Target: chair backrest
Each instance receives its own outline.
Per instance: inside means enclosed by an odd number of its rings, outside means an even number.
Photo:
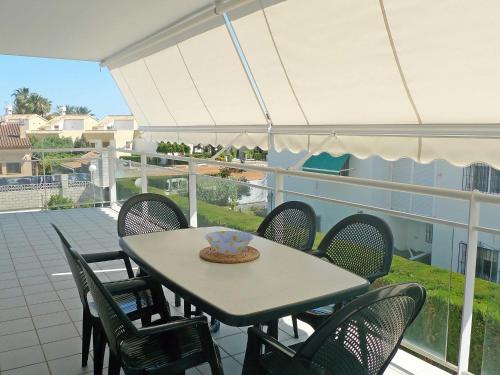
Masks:
[[[99,318],[106,335],[110,349],[115,356],[119,356],[119,347],[124,339],[134,336],[137,332],[136,328],[119,306],[120,300],[120,295],[112,296],[99,279],[94,272],[80,254],[76,254],[79,263],[82,269],[99,316]],[[124,294],[124,298],[128,298],[128,294]]]
[[[118,218],[118,233],[121,238],[130,235],[142,234],[179,229],[188,228],[188,223],[184,215],[178,206],[173,201],[166,197],[158,194],[148,193],[136,195],[127,200],[121,207]]]
[[[421,285],[414,283],[392,285],[374,290],[356,299],[328,318],[298,350],[295,358],[299,360],[306,368],[315,369],[327,369],[316,372],[334,375],[379,375],[383,374],[396,352],[407,328],[414,320],[421,310],[426,298],[426,291]]]
[[[278,206],[268,214],[260,225],[257,231],[258,235],[273,241],[279,243],[292,247],[299,250],[310,250],[314,242],[316,231],[316,216],[314,211],[311,206],[303,202],[297,201],[288,201]]]
[[[348,217],[342,220],[333,227],[325,236],[318,247],[318,250],[322,257],[327,259],[334,264],[339,266],[367,279],[372,282],[379,277],[386,275],[389,272],[392,261],[393,253],[393,238],[392,233],[388,225],[381,219],[375,216],[366,214],[357,214]]]
[[[52,224],[61,241],[63,249],[75,282],[77,287],[78,292],[84,308],[88,308],[87,295],[89,291],[86,279],[83,273],[83,270],[77,260],[77,253],[73,250],[71,246],[58,227],[54,224]]]

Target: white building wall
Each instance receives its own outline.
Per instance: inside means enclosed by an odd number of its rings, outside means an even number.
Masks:
[[[341,184],[287,177],[285,181],[285,188],[314,195],[328,197],[406,212],[466,223],[468,219],[468,203],[452,199],[438,198],[422,195],[386,191],[378,189],[365,189]],[[430,186],[462,190],[463,168],[454,166],[445,161],[436,161],[429,164],[420,164],[408,159],[390,162],[377,157],[362,160],[350,157],[350,176]],[[426,223],[390,217],[379,213],[374,214],[386,220],[392,229],[397,249],[410,249],[430,254],[432,265],[440,268],[451,269],[456,272],[458,268],[458,247],[460,242],[467,242],[467,233],[465,229],[453,228],[443,225],[433,225],[433,235],[432,244],[426,241]],[[341,205],[328,203],[314,199],[306,199],[288,194],[286,200],[298,199],[307,201],[321,218],[321,231],[325,232],[340,220],[361,210]],[[306,153],[295,154],[288,151],[278,152],[270,150],[268,157],[269,166],[287,168],[297,163]],[[500,207],[482,204],[480,225],[496,228],[500,228]],[[479,233],[479,241],[489,248],[500,249],[500,236]]]

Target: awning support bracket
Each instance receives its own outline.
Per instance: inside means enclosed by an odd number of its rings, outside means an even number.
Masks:
[[[229,142],[228,142],[226,146],[225,146],[214,155],[210,158],[213,160],[214,160],[226,151],[232,147],[233,143],[237,141],[239,138],[245,134],[248,134],[245,132],[241,132],[234,138]]]

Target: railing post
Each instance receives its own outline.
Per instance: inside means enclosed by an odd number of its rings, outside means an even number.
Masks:
[[[284,176],[283,174],[279,172],[275,172],[275,192],[274,203],[274,207],[276,207],[282,204],[284,200],[284,192],[283,194],[284,186]]]
[[[111,140],[108,149],[108,178],[109,192],[110,206],[116,205],[117,201],[116,178],[115,172],[117,159],[115,140]]]
[[[189,179],[188,183],[189,189],[189,222],[191,227],[197,227],[197,197],[196,188],[197,184],[196,179],[196,164],[191,156],[189,163]]]
[[[141,183],[141,193],[147,193],[148,191],[148,187],[147,166],[147,156],[143,154],[141,154],[140,159]]]
[[[478,242],[478,232],[476,228],[479,224],[480,210],[480,204],[476,199],[477,190],[473,190],[470,199],[468,229],[468,239],[465,274],[463,305],[461,326],[460,343],[458,367],[458,375],[466,374],[468,371],[472,326],[474,295],[474,289],[476,273],[477,244]]]

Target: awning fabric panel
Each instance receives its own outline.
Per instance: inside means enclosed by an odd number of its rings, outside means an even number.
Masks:
[[[417,119],[408,100],[392,54],[378,1],[364,1],[361,6],[353,6],[352,1],[346,0],[319,0],[306,4],[299,0],[289,0],[264,9],[265,14],[288,76],[310,124],[318,125],[327,124],[345,124],[416,123]],[[258,35],[268,33],[261,22],[257,22],[257,17],[252,17],[255,21],[253,26],[235,30],[243,40],[246,32]],[[255,77],[260,85],[267,77]],[[263,90],[264,99],[270,96]],[[267,63],[261,60],[257,65]],[[274,125],[281,125],[275,120]]]
[[[301,111],[299,104],[295,97],[284,70],[280,62],[278,54],[274,46],[272,38],[267,29],[265,18],[262,11],[259,11],[233,21],[233,25],[257,83],[264,99],[267,108],[274,124],[303,125],[307,124],[306,118]]]
[[[175,46],[147,57],[144,59],[163,99],[168,105],[177,125],[199,125],[214,124],[212,119],[192,80],[181,56],[178,48]]]
[[[259,108],[257,100],[252,90],[225,26],[221,26],[180,43],[179,47],[190,73],[216,124],[221,125],[265,124],[266,120]]]
[[[5,54],[83,60],[100,61],[135,42],[139,41],[169,25],[205,7],[213,5],[213,0],[158,0],[145,2],[134,0],[87,0],[83,2],[79,0],[1,0],[0,5],[0,13],[2,17],[0,24],[0,53]]]
[[[398,55],[407,81],[423,123],[500,123],[500,68],[500,24],[497,19],[500,12],[500,2],[496,0],[475,1],[435,0],[385,0],[384,2]]]

